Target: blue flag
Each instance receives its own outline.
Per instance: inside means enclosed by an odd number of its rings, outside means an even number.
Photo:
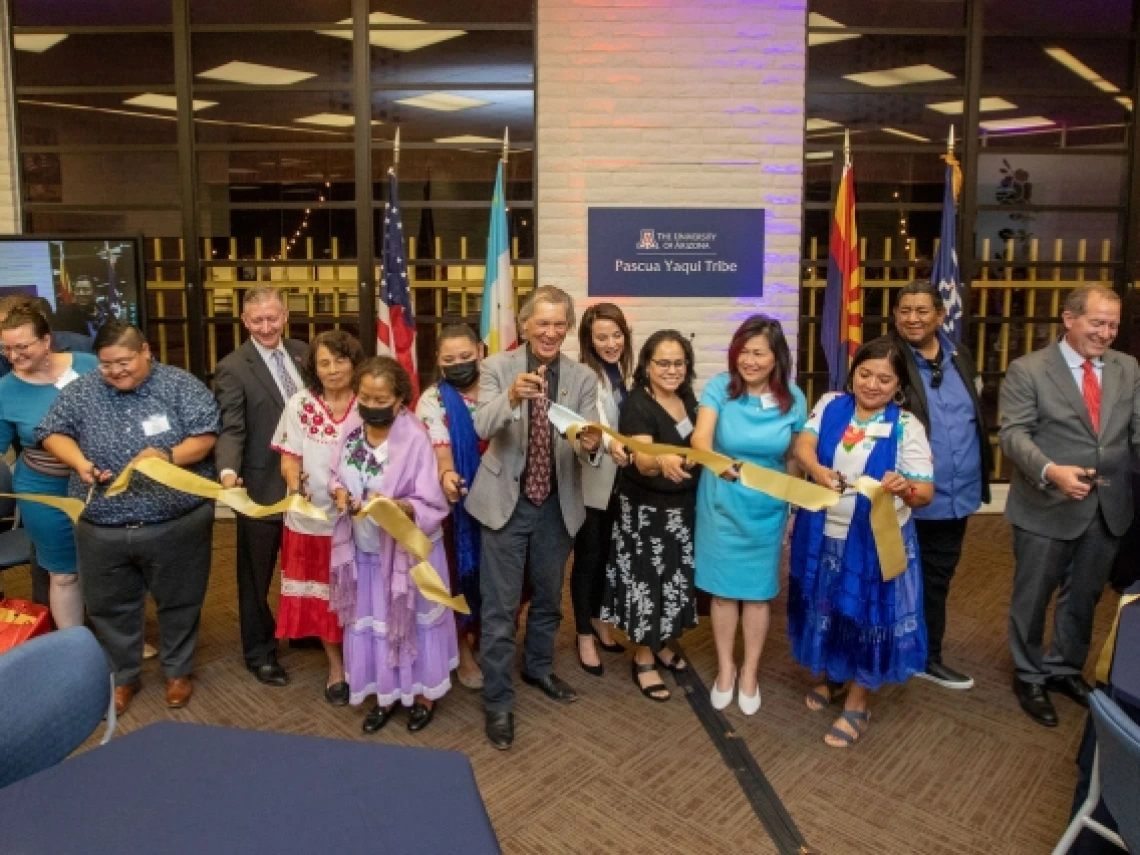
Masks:
[[[954,342],[960,341],[963,333],[963,305],[961,297],[961,280],[956,248],[956,206],[954,190],[954,164],[948,164],[946,170],[944,201],[941,225],[940,245],[934,259],[930,279],[938,289],[945,307],[943,330]]]

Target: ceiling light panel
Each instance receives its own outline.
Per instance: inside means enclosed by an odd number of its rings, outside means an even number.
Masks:
[[[174,111],[178,109],[177,97],[172,95],[164,95],[153,93],[143,93],[143,94],[127,99],[122,103],[132,106]],[[194,99],[192,103],[194,112],[218,105],[216,101]]]
[[[809,132],[816,131],[820,131],[832,128],[840,127],[840,123],[824,119],[817,118],[807,119],[805,126],[805,130]]]
[[[928,143],[932,141],[928,138],[912,133],[897,129],[883,126],[880,130],[885,133],[914,141]]]
[[[403,52],[413,51],[467,34],[465,30],[449,29],[421,29],[410,30],[369,30],[369,41],[372,46]],[[379,12],[375,12],[369,15],[369,25],[419,25],[427,22]],[[351,41],[354,33],[350,30],[317,30],[319,34]],[[352,17],[337,22],[348,26],[353,23]]]
[[[979,123],[980,128],[987,131],[995,132],[1034,129],[1054,126],[1056,122],[1045,117],[1039,116],[1021,117],[1005,119],[986,120]]]
[[[429,93],[424,95],[401,99],[397,99],[396,103],[433,110],[449,112],[464,110],[487,105],[491,102],[449,93]]]
[[[198,77],[212,80],[250,85],[289,85],[307,80],[317,76],[313,73],[285,68],[238,61],[232,61],[215,68],[199,73]]]
[[[808,47],[859,38],[859,34],[830,33],[808,32]],[[845,29],[845,25],[829,17],[813,12],[808,15],[808,27],[825,27],[837,29]]]
[[[43,53],[68,38],[67,34],[49,34],[19,34],[13,35],[13,49],[35,53]]]
[[[345,114],[329,113],[325,112],[297,118],[293,121],[300,123],[332,127],[343,128],[353,127],[355,123],[355,117],[350,114]],[[370,124],[375,125],[382,124],[378,121],[374,119]]]
[[[921,64],[877,71],[844,75],[844,79],[867,86],[879,88],[919,83],[935,82],[954,79],[954,75],[929,64]]]
[[[1119,87],[1108,81],[1065,49],[1057,47],[1043,48],[1049,56],[1081,78],[1092,84],[1101,91],[1114,93],[1120,91]]]
[[[1017,105],[1003,98],[996,97],[984,97],[979,100],[979,112],[993,112],[1012,109],[1016,109]],[[964,101],[958,100],[927,104],[926,108],[948,115],[960,115],[964,113]]]
[[[492,144],[502,144],[502,139],[498,139],[490,137],[471,135],[461,135],[434,139],[435,143],[448,143],[479,144],[483,143]]]

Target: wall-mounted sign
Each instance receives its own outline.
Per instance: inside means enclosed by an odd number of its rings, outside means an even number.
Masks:
[[[687,297],[761,297],[763,289],[764,237],[764,211],[760,209],[688,208],[627,208],[591,207],[588,212],[589,296]]]

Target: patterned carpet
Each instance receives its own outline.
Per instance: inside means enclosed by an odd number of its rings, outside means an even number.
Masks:
[[[497,753],[484,742],[479,696],[455,685],[429,729],[413,737],[398,716],[375,738],[361,734],[362,709],[334,709],[323,701],[324,665],[321,651],[283,649],[281,659],[293,680],[284,690],[262,687],[243,669],[238,642],[232,523],[220,522],[215,535],[215,563],[204,616],[193,701],[184,711],[166,710],[156,662],[144,664],[144,688],[119,724],[124,733],[157,720],[172,719],[357,740],[367,738],[462,751],[470,757],[497,834],[506,853],[768,853],[776,850],[738,785],[679,690],[668,704],[650,703],[633,689],[627,657],[604,655],[607,672],[600,680],[582,673],[575,663],[569,603],[559,640],[558,672],[579,690],[582,700],[568,708],[555,705],[530,687],[519,685],[515,749]],[[774,604],[772,629],[762,668],[763,708],[750,720],[730,706],[726,722],[743,737],[808,842],[813,853],[1037,854],[1049,851],[1065,827],[1075,781],[1074,757],[1084,723],[1083,711],[1063,697],[1056,700],[1062,725],[1048,731],[1022,715],[1009,687],[1010,663],[1006,642],[1006,614],[1012,569],[1009,529],[998,516],[971,520],[966,553],[952,592],[945,661],[975,676],[978,685],[971,692],[950,692],[917,680],[874,697],[869,735],[851,751],[836,751],[821,742],[831,716],[808,712],[801,701],[807,678],[788,658],[782,597]],[[712,682],[716,663],[707,621],[682,640],[706,685]],[[1094,650],[1107,632],[1116,597],[1106,596],[1100,606]],[[4,580],[9,595],[27,595],[27,572],[11,571]],[[149,640],[157,641],[152,619]]]

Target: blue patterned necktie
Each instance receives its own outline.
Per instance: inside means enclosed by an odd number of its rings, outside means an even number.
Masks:
[[[283,354],[279,348],[271,352],[274,362],[276,375],[282,389],[285,400],[289,400],[297,391],[297,387],[291,375],[286,368]]]

